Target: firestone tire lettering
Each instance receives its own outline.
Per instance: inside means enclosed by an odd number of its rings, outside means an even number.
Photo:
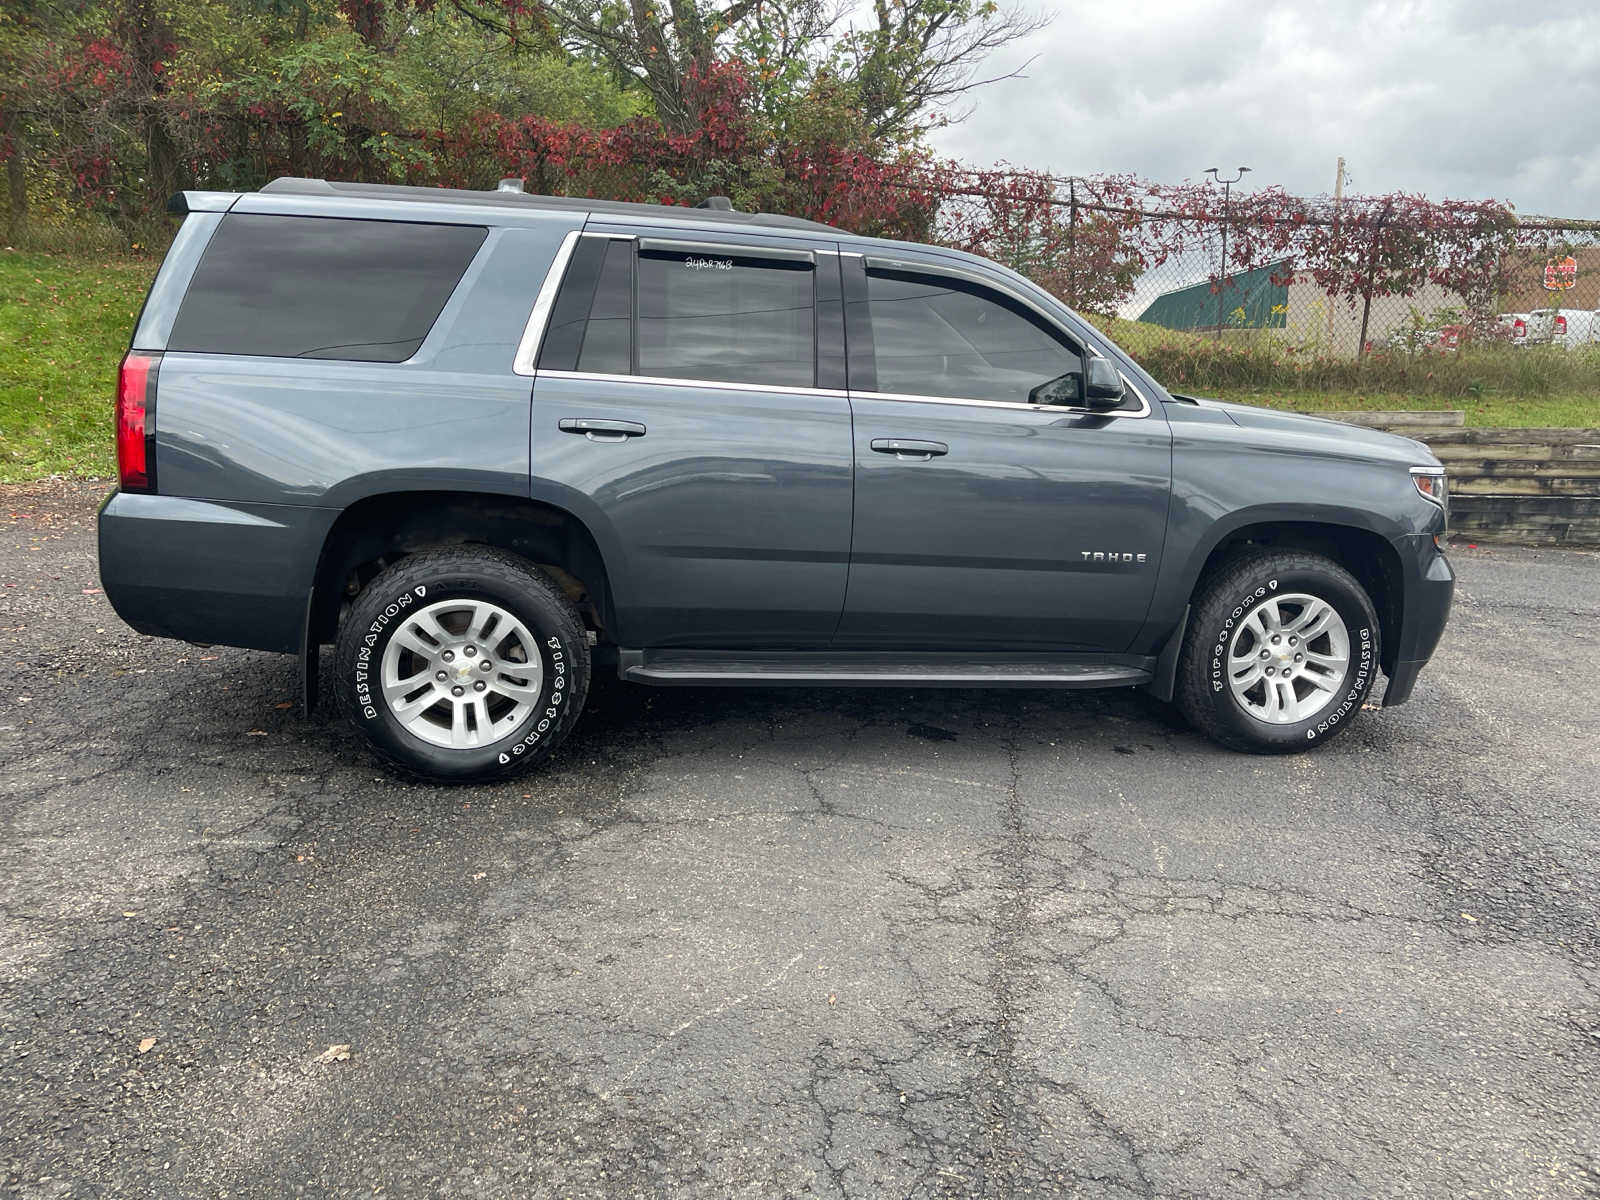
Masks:
[[[588,686],[588,652],[581,620],[559,588],[524,560],[503,552],[477,546],[413,554],[380,574],[356,600],[339,638],[337,657],[349,690],[340,687],[347,713],[381,756],[412,774],[453,782],[478,781],[521,771],[551,754],[579,716]],[[490,746],[458,749],[428,745],[395,720],[375,683],[385,644],[396,632],[407,611],[426,598],[445,599],[458,595],[484,596],[509,609],[538,635],[537,648],[543,658],[544,682],[538,704],[518,729]]]
[[[1181,654],[1175,699],[1191,723],[1225,746],[1262,753],[1284,752],[1306,747],[1347,727],[1358,713],[1375,674],[1379,658],[1378,630],[1370,597],[1347,571],[1322,556],[1301,552],[1254,549],[1213,572],[1207,585],[1197,592],[1194,618],[1200,629],[1211,629],[1210,635],[1192,635]],[[1353,632],[1351,661],[1336,705],[1300,723],[1273,727],[1246,713],[1228,688],[1225,665],[1229,641],[1241,619],[1262,599],[1284,588],[1304,589],[1331,602]]]

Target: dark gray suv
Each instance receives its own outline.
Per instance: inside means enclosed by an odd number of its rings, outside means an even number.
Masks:
[[[173,206],[186,217],[146,302],[120,375],[116,428],[121,484],[99,514],[103,588],[122,617],[142,633],[299,654],[310,707],[322,644],[334,643],[335,692],[356,725],[389,762],[436,779],[492,779],[546,758],[578,719],[594,665],[643,684],[1146,687],[1223,745],[1263,753],[1303,749],[1335,735],[1357,717],[1381,668],[1389,706],[1404,701],[1442,633],[1451,600],[1443,468],[1422,444],[1331,422],[1171,395],[1100,334],[1036,285],[988,261],[935,247],[868,239],[802,220],[731,211],[725,201],[688,209],[530,196],[281,179],[253,194],[182,193]]]

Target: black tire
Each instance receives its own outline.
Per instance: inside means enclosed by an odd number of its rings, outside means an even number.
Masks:
[[[1380,666],[1380,630],[1373,602],[1351,573],[1321,555],[1297,551],[1251,550],[1232,558],[1208,574],[1197,591],[1178,667],[1176,703],[1193,727],[1226,747],[1246,752],[1270,754],[1299,752],[1323,743],[1345,729],[1358,717]],[[1228,674],[1230,657],[1241,647],[1253,651],[1258,644],[1273,664],[1288,647],[1272,646],[1242,627],[1269,598],[1307,595],[1328,603],[1345,625],[1349,659],[1342,673],[1327,673],[1326,705],[1305,719],[1276,725],[1246,709],[1247,703],[1265,708],[1262,684],[1242,699],[1236,696]],[[1296,695],[1322,695],[1302,678],[1291,683]],[[1279,611],[1296,612],[1292,601]]]
[[[382,572],[357,596],[340,629],[336,649],[337,692],[348,717],[380,757],[402,770],[437,782],[468,783],[511,777],[548,758],[574,726],[587,696],[590,668],[585,627],[569,600],[551,580],[525,560],[496,549],[473,546],[415,553]],[[521,624],[528,635],[497,644],[510,658],[493,666],[487,679],[520,669],[527,696],[510,701],[487,684],[482,704],[499,706],[498,718],[486,707],[492,721],[481,734],[474,715],[467,715],[471,736],[493,739],[471,747],[433,744],[407,727],[384,698],[381,672],[390,644],[411,617],[433,613],[443,627],[456,618],[446,602],[487,601]],[[448,722],[456,707],[450,696],[443,693],[416,727],[439,737],[449,737]],[[415,664],[428,661],[406,648],[414,633],[394,649],[396,660]],[[462,685],[476,688],[476,674],[462,676]],[[474,646],[474,662],[479,666],[497,650],[479,657]],[[433,685],[431,680],[417,689],[422,698]],[[453,673],[468,664],[464,650]],[[497,620],[489,632],[509,626]],[[533,667],[538,666],[540,683],[533,682]]]

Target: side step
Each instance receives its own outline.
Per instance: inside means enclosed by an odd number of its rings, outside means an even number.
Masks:
[[[1155,659],[1122,655],[1038,655],[911,652],[766,652],[683,650],[620,650],[617,669],[622,680],[659,686],[757,686],[805,685],[810,686],[1102,688],[1144,685],[1153,678]]]

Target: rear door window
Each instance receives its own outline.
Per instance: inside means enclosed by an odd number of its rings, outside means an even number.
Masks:
[[[713,248],[702,250],[654,249],[645,243],[638,254],[637,370],[640,375],[774,386],[812,387],[815,380],[816,344],[813,264],[809,254],[765,256],[762,252]]]
[[[483,227],[334,218],[231,214],[224,218],[201,259],[176,318],[167,348],[173,351],[400,363],[415,354],[488,233]]]

